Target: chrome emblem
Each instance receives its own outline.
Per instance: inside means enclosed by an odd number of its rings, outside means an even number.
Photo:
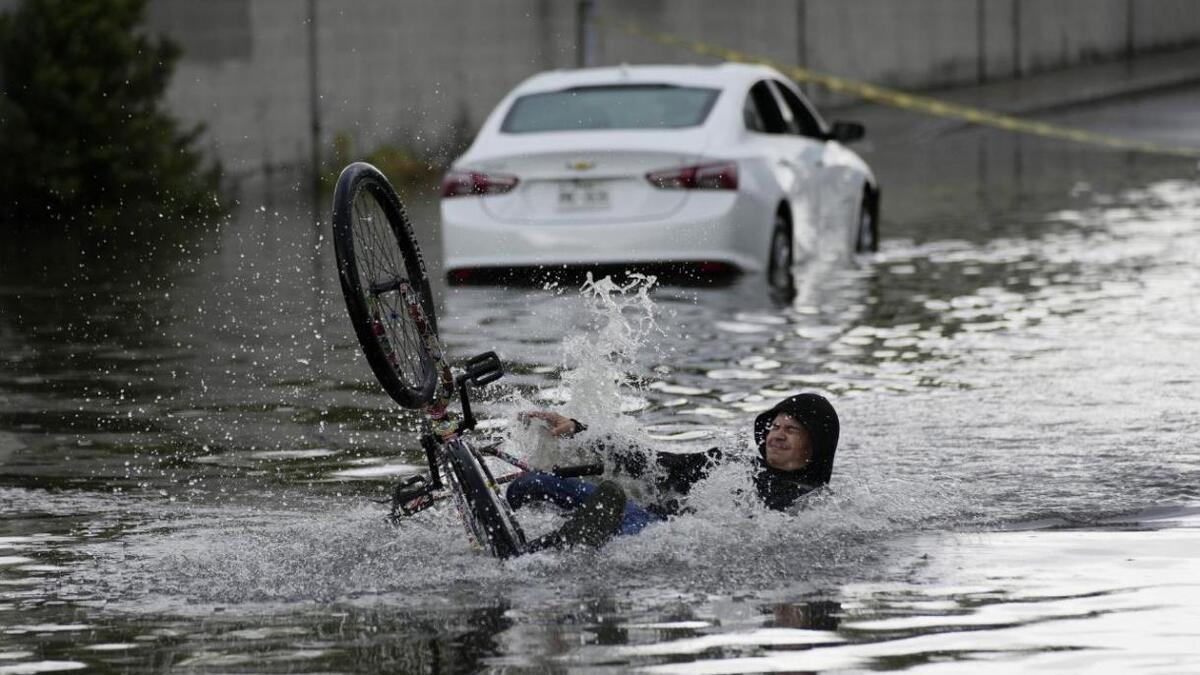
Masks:
[[[584,171],[589,170],[595,167],[595,162],[588,160],[575,160],[567,163],[567,168],[571,170],[580,171]]]

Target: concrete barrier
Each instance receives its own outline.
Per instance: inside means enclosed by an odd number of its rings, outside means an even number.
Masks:
[[[834,74],[902,89],[923,90],[1004,79],[1101,60],[1122,59],[1153,51],[1200,44],[1200,3],[1190,0],[928,0],[744,0],[740,2],[677,0],[454,0],[205,0],[150,0],[149,25],[180,43],[185,52],[168,94],[170,108],[186,122],[206,124],[205,142],[234,178],[308,169],[315,155],[329,162],[334,138],[342,135],[359,155],[387,143],[441,165],[468,140],[500,97],[520,80],[544,69],[574,67],[585,52],[596,65],[627,63],[681,63],[703,61],[690,52],[659,45],[619,31],[579,30],[585,9],[616,22],[634,22],[644,27]],[[819,106],[839,105],[848,101],[823,92],[813,92]],[[16,0],[0,0],[0,10],[16,6]]]

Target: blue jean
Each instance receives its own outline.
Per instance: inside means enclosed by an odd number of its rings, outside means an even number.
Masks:
[[[547,501],[565,509],[572,509],[578,507],[588,495],[595,490],[596,486],[575,478],[565,478],[542,472],[530,472],[513,481],[508,487],[506,495],[511,508],[518,509],[531,501]],[[661,522],[662,518],[631,501],[627,501],[621,525],[618,534],[625,535],[635,535],[652,523]]]

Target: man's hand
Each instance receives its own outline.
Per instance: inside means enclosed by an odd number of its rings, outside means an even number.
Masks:
[[[574,420],[552,411],[529,411],[520,413],[519,418],[525,421],[531,418],[543,420],[548,424],[548,429],[550,434],[555,437],[569,437],[574,435],[576,431],[576,424]]]

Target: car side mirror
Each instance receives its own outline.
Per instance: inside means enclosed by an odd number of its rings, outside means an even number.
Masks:
[[[841,143],[850,143],[862,139],[865,134],[865,127],[861,123],[848,121],[834,121],[831,129],[827,135],[828,139],[837,141]]]

